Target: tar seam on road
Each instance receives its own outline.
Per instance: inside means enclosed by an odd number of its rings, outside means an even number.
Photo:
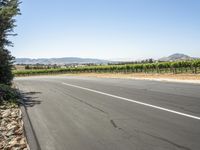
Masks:
[[[183,116],[194,119],[199,120],[200,120],[200,117],[184,113],[173,110],[158,106],[142,102],[134,100],[127,98],[122,97],[110,94],[95,90],[79,86],[71,84],[65,83],[63,82],[62,84],[73,87],[85,90],[96,93],[108,96],[115,98],[120,99],[131,102],[141,105],[147,106],[150,107],[161,110],[168,112],[169,112]]]

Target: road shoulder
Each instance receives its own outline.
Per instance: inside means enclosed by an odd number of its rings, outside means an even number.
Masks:
[[[200,74],[146,74],[140,73],[142,74],[136,73],[101,73],[80,73],[76,74],[64,74],[59,76],[76,76],[87,77],[104,78],[116,78],[125,79],[142,80],[158,81],[165,82],[174,82],[185,83],[189,83],[200,84]]]

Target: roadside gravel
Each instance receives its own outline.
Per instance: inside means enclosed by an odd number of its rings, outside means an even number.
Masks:
[[[15,104],[2,104],[4,105],[0,105],[0,149],[3,150],[29,150],[27,142],[25,137],[24,134],[23,126],[22,115],[20,108]]]

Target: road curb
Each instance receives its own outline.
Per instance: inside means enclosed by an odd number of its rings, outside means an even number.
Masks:
[[[22,112],[22,117],[24,124],[24,133],[26,137],[28,144],[30,150],[41,150],[40,146],[38,141],[34,130],[29,116],[27,110],[26,105],[25,107],[24,102],[25,98],[23,97],[22,97],[21,101],[22,105],[21,103],[20,108]]]

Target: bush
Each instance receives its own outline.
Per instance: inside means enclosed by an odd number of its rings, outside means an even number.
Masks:
[[[20,97],[20,93],[15,89],[10,87],[10,86],[2,84],[0,84],[0,104],[4,101],[13,102],[17,102],[17,101]]]

